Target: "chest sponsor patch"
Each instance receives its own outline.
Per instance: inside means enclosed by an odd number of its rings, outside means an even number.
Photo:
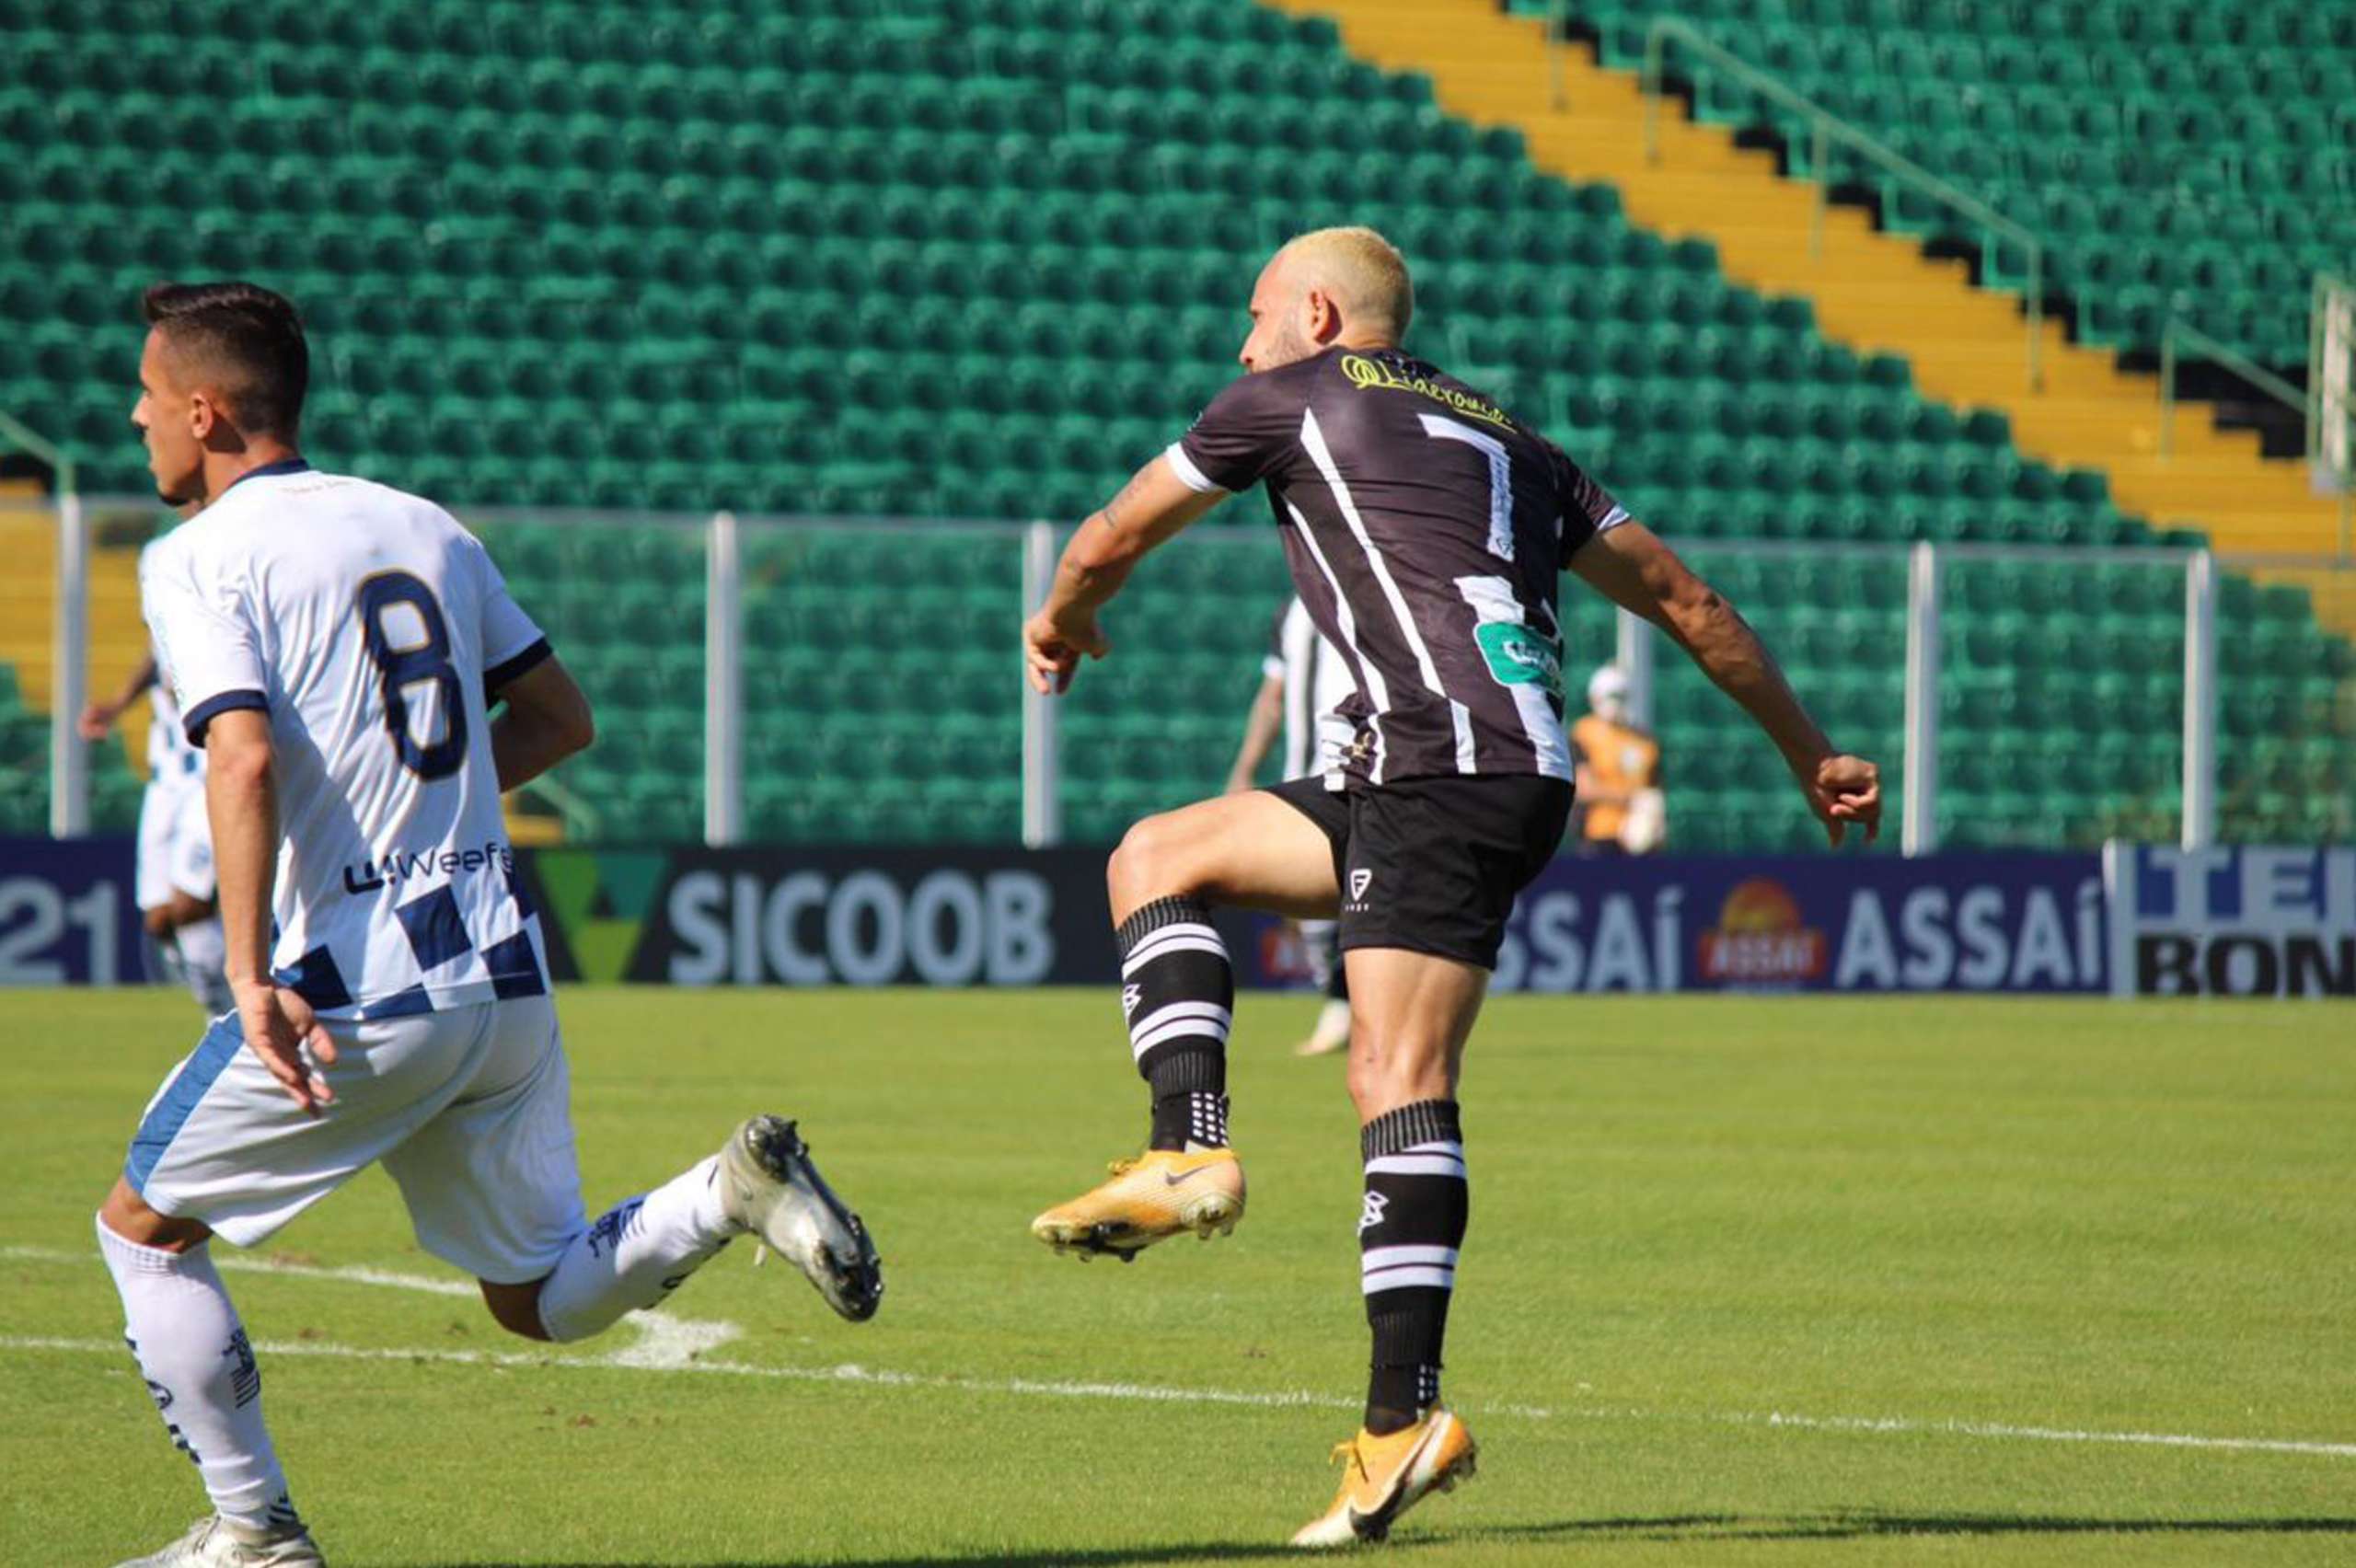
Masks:
[[[1475,628],[1476,640],[1493,678],[1506,686],[1534,685],[1557,700],[1563,696],[1562,658],[1557,645],[1525,626],[1501,621],[1487,621]]]

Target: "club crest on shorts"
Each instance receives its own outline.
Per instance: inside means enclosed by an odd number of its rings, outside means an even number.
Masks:
[[[1369,869],[1357,869],[1350,871],[1349,885],[1351,900],[1355,903],[1363,901],[1373,878],[1374,872]]]

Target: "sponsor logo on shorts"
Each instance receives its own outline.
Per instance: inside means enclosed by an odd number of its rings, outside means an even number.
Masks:
[[[1353,903],[1363,903],[1375,873],[1370,869],[1357,869],[1349,872],[1350,894]]]

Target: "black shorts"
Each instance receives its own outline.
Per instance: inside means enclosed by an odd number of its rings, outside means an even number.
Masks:
[[[1494,970],[1514,899],[1560,849],[1574,794],[1568,782],[1533,775],[1426,776],[1373,785],[1352,780],[1345,790],[1329,790],[1318,775],[1288,781],[1267,790],[1309,816],[1329,840],[1341,896],[1338,917],[1340,948],[1396,948],[1443,956]]]

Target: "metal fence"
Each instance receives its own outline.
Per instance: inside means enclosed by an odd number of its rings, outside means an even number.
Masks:
[[[1057,701],[1024,691],[1015,643],[1022,615],[1039,599],[1067,530],[1050,525],[483,511],[465,512],[593,697],[602,716],[599,744],[512,804],[520,836],[597,842],[1103,842],[1140,814],[1216,792],[1228,769],[1285,582],[1276,544],[1251,524],[1206,525],[1149,562],[1106,618],[1115,651]],[[2213,556],[2205,551],[1701,540],[1686,553],[1758,626],[1835,741],[1884,762],[1894,847],[2086,845],[2114,836],[2186,843],[2356,837],[2356,571],[2334,559]],[[133,715],[122,738],[89,746],[72,729],[82,693],[111,691],[144,649],[136,617],[135,548],[164,520],[151,502],[91,501],[70,512],[0,503],[0,831],[123,831],[135,818],[144,744]],[[1672,805],[1671,843],[1688,849],[1796,848],[1819,840],[1769,746],[1672,646],[1566,577],[1564,620],[1574,704],[1586,670],[1615,657],[1633,675],[1637,708],[1661,737]]]

